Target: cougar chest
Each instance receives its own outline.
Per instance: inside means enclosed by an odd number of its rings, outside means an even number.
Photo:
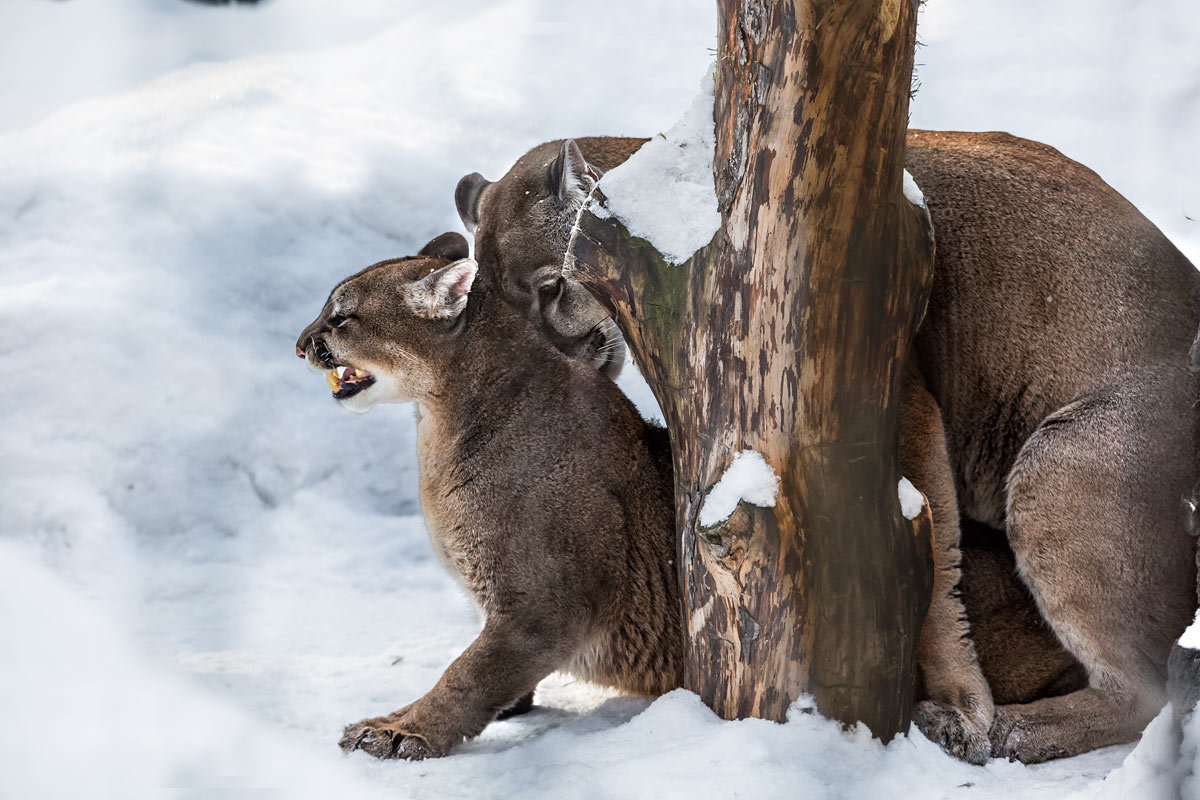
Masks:
[[[418,409],[418,447],[421,503],[431,541],[439,558],[448,570],[468,592],[477,606],[486,611],[490,606],[496,584],[495,561],[485,522],[480,516],[477,504],[472,501],[473,465],[463,463],[455,449],[453,432],[434,414]]]

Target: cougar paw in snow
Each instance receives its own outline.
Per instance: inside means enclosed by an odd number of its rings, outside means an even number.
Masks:
[[[394,714],[393,716],[364,720],[346,727],[339,744],[345,752],[361,750],[380,759],[397,758],[417,760],[444,755],[433,748],[424,738],[408,729]]]
[[[926,700],[918,703],[914,711],[914,722],[926,737],[939,745],[948,753],[964,761],[978,765],[986,763],[992,750],[987,727],[973,721],[959,709],[936,701]]]

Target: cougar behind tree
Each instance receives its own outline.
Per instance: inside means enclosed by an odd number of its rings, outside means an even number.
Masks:
[[[1093,172],[1045,145],[999,133],[912,132],[908,133],[906,165],[925,195],[937,238],[933,293],[905,377],[900,446],[903,471],[930,501],[936,538],[934,595],[918,648],[923,698],[915,717],[922,730],[954,755],[978,764],[993,756],[1038,762],[1134,739],[1163,704],[1166,655],[1197,607],[1195,546],[1184,525],[1200,471],[1199,379],[1189,368],[1189,354],[1200,319],[1200,274],[1155,226]],[[540,312],[530,287],[561,277],[567,240],[592,182],[627,159],[646,140],[594,137],[549,142],[532,149],[494,184],[476,173],[463,177],[455,194],[460,216],[476,238],[476,256],[495,267],[502,291],[550,330],[570,330],[577,322]],[[995,535],[1012,552],[1021,587],[1066,658],[1054,658],[1055,672],[1017,659],[980,665],[979,651],[1001,653],[1006,643],[976,642],[974,636],[1012,632],[1012,626],[971,618],[967,611],[996,605],[986,596],[965,604],[960,596],[960,519]],[[993,580],[974,582],[985,592]]]

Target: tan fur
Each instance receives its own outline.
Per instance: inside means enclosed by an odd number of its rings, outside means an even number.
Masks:
[[[1165,655],[1196,607],[1194,546],[1181,525],[1180,500],[1196,494],[1200,440],[1193,404],[1200,390],[1187,362],[1200,313],[1200,279],[1191,265],[1148,220],[1089,170],[1044,145],[1003,134],[909,131],[906,163],[927,198],[938,241],[933,292],[905,384],[901,454],[904,470],[931,500],[937,541],[935,595],[918,651],[926,694],[916,713],[921,728],[955,755],[979,763],[989,754],[1035,762],[1133,738],[1161,703]],[[456,193],[461,216],[475,232],[479,259],[498,264],[505,288],[558,269],[576,209],[546,182],[547,169],[565,163],[570,141],[539,144],[495,184],[469,175]],[[968,617],[968,607],[986,615],[1001,607],[986,596],[964,605],[959,593],[959,516],[1004,532],[1020,576],[1038,612],[1035,628],[1047,624],[1057,644],[1037,649],[1030,660],[1049,656],[1062,680],[1008,658],[1007,669],[980,670],[979,653],[989,654],[993,668],[1019,628],[1022,641],[1044,641],[1025,614],[1011,612],[1002,626]],[[601,173],[637,149],[640,139],[576,139],[585,158]],[[540,315],[546,335],[573,329],[568,315]],[[976,582],[979,592],[1001,591],[1006,575]],[[1086,686],[1071,686],[1070,670],[1077,662],[1087,674]],[[981,570],[1003,569],[1003,560],[982,559]]]
[[[927,736],[969,762],[982,764],[991,753],[986,735],[995,713],[991,688],[980,667],[968,616],[958,592],[961,577],[960,560],[961,541],[957,498],[947,450],[942,418],[914,363],[910,363],[905,372],[901,407],[900,440],[901,467],[904,475],[925,493],[934,523],[934,582],[930,607],[918,644],[917,658],[922,681],[922,702],[915,708],[915,720]]]
[[[993,754],[1033,762],[1134,738],[1162,704],[1165,655],[1196,609],[1193,544],[1180,523],[1179,504],[1197,476],[1197,379],[1187,368],[1188,351],[1200,313],[1200,279],[1192,266],[1149,221],[1091,171],[1043,145],[1002,134],[955,134],[913,131],[909,135],[907,164],[925,193],[939,241],[933,295],[915,346],[921,373],[942,414],[960,514],[1005,530],[1020,574],[1057,639],[1087,670],[1087,687],[1066,695],[1000,706],[989,734]]]
[[[529,707],[534,686],[551,671],[561,670],[632,693],[658,694],[680,685],[682,665],[681,611],[674,569],[674,523],[672,475],[665,430],[645,423],[615,385],[583,361],[566,358],[479,276],[461,314],[451,318],[442,311],[457,304],[454,280],[438,281],[459,263],[446,258],[422,257],[381,262],[344,281],[334,290],[320,316],[300,335],[297,345],[314,367],[365,366],[390,388],[369,402],[416,401],[419,409],[418,444],[421,502],[435,550],[485,614],[484,629],[429,693],[398,712],[348,726],[341,745],[383,757],[419,758],[443,755],[501,714]],[[402,300],[432,292],[433,311],[415,310]],[[337,314],[350,319],[336,327]]]
[[[1025,585],[1019,578],[1014,555],[1002,532],[976,522],[968,521],[963,523],[960,549],[962,561],[959,589],[969,619],[980,666],[996,703],[1001,705],[1027,703],[1040,698],[1066,694],[1087,686],[1087,676],[1081,664],[1062,647]]]

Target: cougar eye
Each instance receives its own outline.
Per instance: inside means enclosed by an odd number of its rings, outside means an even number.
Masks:
[[[542,285],[539,290],[539,297],[542,303],[545,304],[556,301],[562,296],[565,286],[565,278],[559,277],[555,281],[548,283]]]
[[[331,328],[341,328],[350,318],[348,315],[336,314],[331,316],[328,322]]]

